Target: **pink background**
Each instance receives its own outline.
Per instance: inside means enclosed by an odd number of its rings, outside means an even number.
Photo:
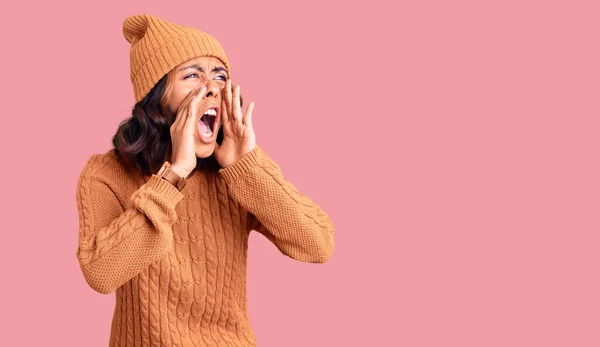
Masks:
[[[244,99],[257,101],[254,117],[258,143],[279,163],[287,178],[328,212],[336,228],[336,251],[330,262],[323,265],[302,264],[282,256],[266,239],[255,234],[250,243],[248,293],[250,314],[259,346],[600,346],[599,208],[600,25],[598,1],[415,1],[394,3],[374,0],[351,3],[304,0],[300,2],[176,2],[120,1],[112,3],[75,1],[3,2],[0,13],[3,130],[2,201],[2,346],[107,346],[115,296],[98,294],[86,286],[76,259],[78,219],[74,194],[79,173],[90,154],[106,151],[119,122],[129,116],[134,97],[129,79],[128,45],[121,33],[122,21],[131,14],[150,13],[167,20],[205,30],[220,39],[232,62],[234,81],[242,86]]]

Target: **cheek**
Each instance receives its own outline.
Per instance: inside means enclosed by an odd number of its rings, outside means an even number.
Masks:
[[[181,93],[173,93],[172,92],[171,97],[169,100],[169,108],[175,112],[177,112],[179,107],[183,101],[185,97],[186,96],[179,94]]]
[[[173,89],[171,91],[169,99],[168,104],[171,110],[175,112],[177,112],[180,106],[187,96],[187,95],[194,89],[187,86],[186,87],[174,86],[173,85]]]

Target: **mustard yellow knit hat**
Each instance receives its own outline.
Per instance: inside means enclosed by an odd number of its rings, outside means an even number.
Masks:
[[[130,54],[130,76],[134,89],[134,94],[136,103],[142,100],[162,77],[178,65],[186,61],[197,57],[208,56],[215,57],[221,60],[225,66],[230,77],[230,65],[223,49],[219,42],[212,36],[197,29],[174,24],[150,15],[142,14],[126,18],[123,25],[123,34],[127,41],[131,43]]]

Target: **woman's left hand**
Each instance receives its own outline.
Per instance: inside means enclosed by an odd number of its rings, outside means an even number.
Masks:
[[[254,107],[254,101],[249,104],[243,115],[240,99],[240,85],[232,86],[231,80],[227,80],[225,88],[221,107],[221,115],[224,138],[221,145],[215,144],[216,146],[214,155],[222,168],[225,168],[236,163],[240,159],[252,150],[256,144],[255,135],[252,124],[252,114]]]

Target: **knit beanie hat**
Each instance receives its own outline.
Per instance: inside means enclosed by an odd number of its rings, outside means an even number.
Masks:
[[[220,59],[226,68],[230,77],[230,65],[223,49],[217,40],[212,36],[197,29],[173,24],[150,15],[142,14],[126,18],[123,25],[123,34],[127,41],[131,43],[130,54],[130,76],[133,86],[136,103],[142,100],[162,77],[178,65],[192,58],[208,56]]]

